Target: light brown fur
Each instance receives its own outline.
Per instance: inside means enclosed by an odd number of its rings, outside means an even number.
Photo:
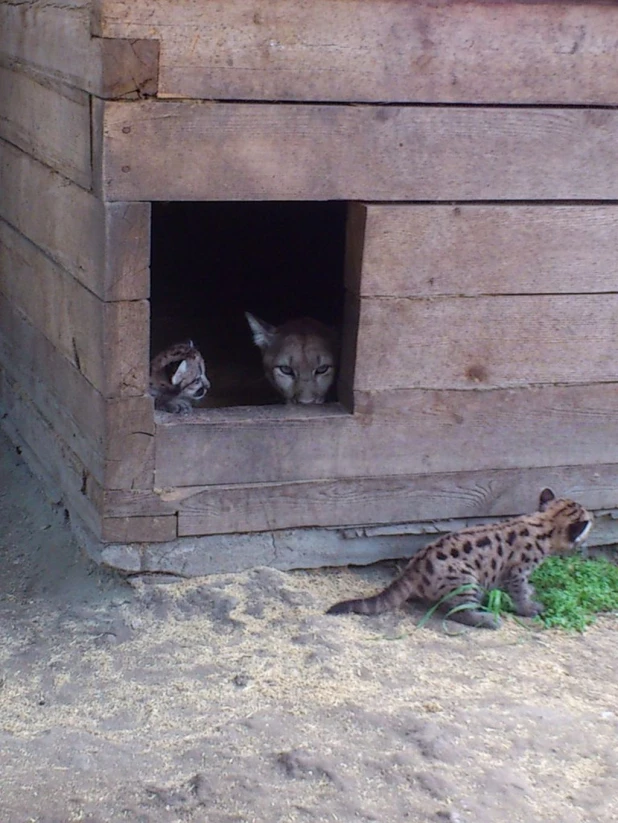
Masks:
[[[289,321],[279,327],[275,327],[246,312],[255,343],[261,350],[265,375],[271,384],[285,399],[286,403],[313,404],[323,404],[335,378],[337,363],[337,349],[335,333],[319,321],[309,318],[303,318]]]
[[[442,537],[427,546],[410,560],[401,576],[375,597],[337,603],[326,612],[332,614],[354,613],[372,615],[397,608],[411,597],[435,603],[465,584],[475,589],[448,597],[443,608],[449,609],[466,604],[479,605],[486,591],[493,588],[503,588],[511,595],[517,614],[524,616],[535,616],[541,613],[542,605],[533,601],[534,590],[529,581],[530,574],[551,554],[568,553],[585,539],[592,525],[593,515],[573,500],[556,499],[552,491],[544,488],[540,498],[540,511],[499,523],[471,527]],[[466,608],[450,615],[452,619],[465,624],[488,628],[497,628],[500,620],[479,608]]]
[[[201,354],[191,341],[171,345],[152,359],[150,370],[150,393],[155,399],[155,408],[173,413],[186,413],[191,410],[192,402],[203,399],[211,385],[206,374],[204,361]]]

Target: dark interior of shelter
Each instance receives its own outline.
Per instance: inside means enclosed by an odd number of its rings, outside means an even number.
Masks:
[[[168,202],[152,204],[151,277],[151,356],[172,343],[191,338],[204,356],[212,388],[203,405],[215,407],[276,403],[280,400],[263,377],[260,355],[245,317],[246,311],[275,326],[297,317],[312,317],[341,331],[344,301],[344,273],[346,202]]]

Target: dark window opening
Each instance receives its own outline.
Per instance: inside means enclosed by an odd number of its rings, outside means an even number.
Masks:
[[[343,319],[346,204],[342,202],[255,202],[217,203],[174,202],[152,204],[151,284],[151,351],[153,355],[172,343],[191,338],[204,356],[212,388],[202,406],[211,407],[270,404],[283,402],[263,377],[261,358],[244,315],[246,311],[275,326],[294,318],[309,316],[341,331]],[[327,400],[337,400],[336,384]]]

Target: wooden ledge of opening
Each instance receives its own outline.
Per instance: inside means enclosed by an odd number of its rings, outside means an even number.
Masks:
[[[323,405],[305,405],[297,404],[283,405],[247,406],[212,408],[195,408],[190,415],[176,415],[163,412],[155,412],[155,421],[158,426],[171,427],[189,425],[207,426],[236,425],[243,425],[249,423],[262,423],[293,422],[302,423],[318,419],[325,420],[335,420],[349,417],[350,413],[340,403],[330,403]]]

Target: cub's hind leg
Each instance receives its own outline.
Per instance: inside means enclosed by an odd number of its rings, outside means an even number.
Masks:
[[[480,608],[484,595],[484,591],[478,584],[474,578],[466,579],[462,578],[458,583],[456,588],[451,591],[455,591],[462,586],[470,586],[469,590],[449,596],[440,608],[450,620],[467,625],[479,628],[496,629],[500,627],[501,623],[500,618]]]

